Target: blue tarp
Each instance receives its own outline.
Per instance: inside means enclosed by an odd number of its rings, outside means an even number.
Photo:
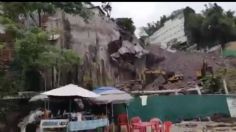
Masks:
[[[106,87],[100,87],[92,91],[98,94],[115,94],[126,93],[118,89],[113,87],[108,86]]]

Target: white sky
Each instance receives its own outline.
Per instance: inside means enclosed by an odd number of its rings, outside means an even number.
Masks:
[[[187,6],[191,7],[193,9],[198,13],[205,9],[204,4],[208,4],[209,2],[111,2],[112,9],[111,16],[111,17],[115,18],[124,17],[132,18],[134,22],[134,24],[138,30],[135,31],[136,35],[138,35],[139,31],[140,33],[139,28],[143,26],[146,26],[147,23],[159,20],[162,15],[167,15],[167,16],[173,11],[179,9],[184,8]],[[219,5],[225,10],[231,10],[236,11],[236,6],[236,2],[216,2]],[[96,5],[100,5],[100,2],[91,2]],[[235,14],[236,16],[236,12],[235,11]],[[210,2],[212,3],[214,3],[214,2]]]

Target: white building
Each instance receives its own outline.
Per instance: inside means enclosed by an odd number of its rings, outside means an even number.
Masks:
[[[187,41],[187,38],[185,34],[184,27],[184,17],[183,10],[178,10],[172,13],[173,18],[165,22],[163,27],[162,27],[158,30],[149,38],[150,44],[157,44],[161,46],[163,48],[168,48],[168,50],[170,46],[178,42],[183,43]]]

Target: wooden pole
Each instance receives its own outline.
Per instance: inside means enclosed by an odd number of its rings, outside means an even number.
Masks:
[[[225,92],[225,94],[229,95],[227,94],[229,94],[227,87],[227,84],[224,78],[223,80],[223,84]]]
[[[201,91],[198,85],[196,85],[196,88],[199,95],[202,95]]]

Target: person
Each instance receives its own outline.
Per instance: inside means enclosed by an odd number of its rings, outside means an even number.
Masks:
[[[77,98],[75,99],[74,100],[77,105],[75,106],[77,106],[76,111],[77,111],[75,115],[78,121],[81,121],[83,117],[82,116],[82,111],[84,111],[85,107],[83,101],[80,99]]]
[[[77,106],[77,111],[82,112],[84,109],[84,104],[82,100],[77,98],[73,100],[76,102]]]
[[[44,119],[49,119],[49,117],[51,112],[45,108],[43,111],[44,113]]]

